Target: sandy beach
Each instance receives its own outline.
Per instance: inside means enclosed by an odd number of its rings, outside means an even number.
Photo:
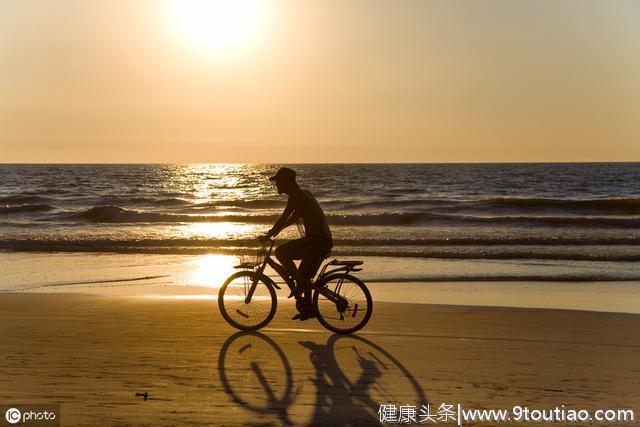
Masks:
[[[0,1],[0,427],[223,426],[575,426],[604,427],[640,425],[640,24],[640,1],[461,0],[457,1],[232,0],[56,1]]]
[[[387,303],[377,303],[371,323],[357,336],[340,337],[326,332],[316,321],[292,322],[293,307],[283,302],[273,322],[258,334],[238,333],[222,320],[214,301],[195,299],[15,293],[0,295],[0,401],[7,403],[60,403],[63,425],[184,425],[377,424],[379,405],[462,404],[465,408],[506,409],[519,405],[542,410],[562,405],[574,409],[637,409],[640,388],[640,319],[638,315],[556,310]],[[148,400],[135,395],[147,392]]]

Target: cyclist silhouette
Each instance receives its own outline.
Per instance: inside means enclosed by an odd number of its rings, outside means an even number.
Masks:
[[[295,291],[298,295],[303,294],[303,310],[292,319],[306,320],[315,317],[312,307],[311,294],[311,282],[324,258],[328,255],[333,245],[332,236],[323,211],[314,196],[307,190],[301,189],[296,181],[296,172],[290,168],[282,167],[269,180],[275,182],[279,194],[288,194],[288,199],[284,212],[264,237],[269,238],[273,237],[287,227],[301,220],[304,225],[304,237],[284,243],[276,248],[275,255],[278,260],[287,270],[297,285]],[[294,260],[301,260],[299,268],[295,265]]]

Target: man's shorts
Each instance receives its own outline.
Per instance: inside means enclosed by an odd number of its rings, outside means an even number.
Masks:
[[[301,260],[298,270],[302,276],[310,279],[314,277],[321,263],[329,254],[333,245],[331,239],[318,236],[305,236],[305,237],[284,243],[277,248],[278,254],[287,258],[294,260]]]

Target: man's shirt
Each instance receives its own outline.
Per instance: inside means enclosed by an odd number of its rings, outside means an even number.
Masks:
[[[289,197],[287,203],[287,207],[291,207],[295,215],[303,220],[306,236],[316,236],[331,239],[332,237],[325,215],[322,209],[314,196],[307,190],[301,189],[292,193]]]

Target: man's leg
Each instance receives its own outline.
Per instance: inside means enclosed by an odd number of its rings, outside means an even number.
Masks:
[[[315,276],[322,262],[329,252],[331,248],[327,242],[317,239],[313,239],[305,247],[304,254],[299,269],[300,275],[304,281],[304,297],[305,304],[308,309],[307,315],[300,319],[305,320],[305,318],[315,317],[316,313],[313,312],[311,291],[312,293],[311,281]]]
[[[301,263],[301,268],[299,273],[300,279],[300,284],[303,295],[303,300],[306,308],[310,308],[312,304],[311,285],[311,280],[313,276],[309,277],[308,274],[303,273],[302,267],[304,262],[304,258]]]
[[[302,286],[304,283],[304,279],[299,272],[294,262],[297,259],[301,259],[300,251],[303,244],[302,239],[298,239],[282,244],[276,248],[275,253],[276,258],[294,280],[298,286]],[[304,287],[299,288],[304,290]]]
[[[312,313],[311,279],[314,277],[322,261],[330,249],[330,245],[323,241],[316,238],[306,237],[280,245],[275,252],[276,257],[287,270],[291,272],[300,290],[303,291],[303,298],[305,309],[298,315],[294,316],[294,319],[304,320],[314,317],[315,313]],[[300,268],[297,269],[293,260],[301,259]]]

